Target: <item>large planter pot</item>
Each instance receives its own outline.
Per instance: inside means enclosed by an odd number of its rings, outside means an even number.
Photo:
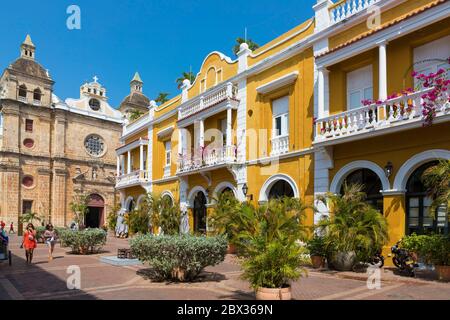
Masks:
[[[442,266],[436,265],[435,267],[438,277],[440,281],[450,282],[450,266]]]
[[[286,300],[290,300],[292,299],[291,288],[290,286],[285,288],[280,289],[260,288],[256,291],[256,299],[261,301],[265,301]]]
[[[317,256],[313,255],[311,257],[312,267],[315,269],[319,269],[324,267],[325,261],[324,257],[320,256]]]
[[[227,254],[236,254],[237,250],[235,245],[231,244],[229,244],[228,247]]]
[[[339,252],[335,254],[334,255],[332,259],[332,264],[335,269],[339,271],[352,271],[352,269],[356,261],[356,253],[354,252]]]

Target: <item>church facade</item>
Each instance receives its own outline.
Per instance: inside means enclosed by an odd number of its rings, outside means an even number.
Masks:
[[[122,113],[109,105],[106,91],[95,76],[93,82],[83,84],[80,89],[80,98],[61,100],[53,92],[54,81],[49,74],[35,59],[35,47],[28,35],[21,47],[20,57],[5,69],[0,79],[0,219],[6,222],[20,225],[20,217],[27,213],[35,213],[45,222],[51,221],[55,226],[68,226],[73,220],[71,205],[79,195],[89,196],[89,211],[86,217],[86,225],[92,227],[102,227],[107,216],[116,203],[115,180],[115,171],[116,163],[115,150],[119,145],[123,122]]]

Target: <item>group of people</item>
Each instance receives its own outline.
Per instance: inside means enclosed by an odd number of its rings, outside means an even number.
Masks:
[[[26,227],[23,237],[21,248],[25,249],[26,263],[31,264],[32,263],[34,250],[36,249],[38,240],[37,237],[37,232],[33,224],[29,223]],[[44,240],[48,247],[48,260],[51,261],[53,260],[53,254],[54,250],[57,240],[57,234],[52,224],[47,224],[44,232],[42,236]],[[6,232],[5,228],[6,224],[2,221],[0,223],[0,240],[2,245],[6,247],[9,242],[9,238]],[[10,230],[9,234],[14,233],[13,223],[11,223]]]
[[[34,250],[36,249],[37,245],[37,233],[33,224],[29,223],[26,228],[26,230],[23,237],[23,241],[21,247],[25,249],[25,253],[27,262],[27,264],[31,264],[32,262]],[[57,240],[57,234],[52,224],[47,224],[44,232],[42,236],[44,240],[48,247],[49,252],[48,260],[51,261],[53,260],[53,254],[54,250]]]

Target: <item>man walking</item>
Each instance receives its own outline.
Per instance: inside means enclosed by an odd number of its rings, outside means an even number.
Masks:
[[[15,223],[11,222],[9,232],[9,234],[15,234],[14,228],[14,224]]]

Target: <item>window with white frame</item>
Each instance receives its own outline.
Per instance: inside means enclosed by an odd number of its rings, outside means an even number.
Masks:
[[[431,73],[436,73],[440,69],[444,69],[446,70],[450,68],[447,60],[450,56],[450,36],[444,37],[414,49],[414,70],[418,73],[427,75]],[[418,86],[417,79],[415,85]],[[450,76],[447,72],[447,78]]]
[[[166,141],[165,144],[165,167],[167,167],[171,165],[171,141]]]
[[[290,97],[286,96],[272,101],[273,125],[273,136],[274,138],[278,137],[287,136],[289,135],[289,98]]]
[[[374,66],[370,65],[351,72],[347,73],[347,104],[348,110],[356,109],[362,107],[362,100],[373,100],[373,67]]]

